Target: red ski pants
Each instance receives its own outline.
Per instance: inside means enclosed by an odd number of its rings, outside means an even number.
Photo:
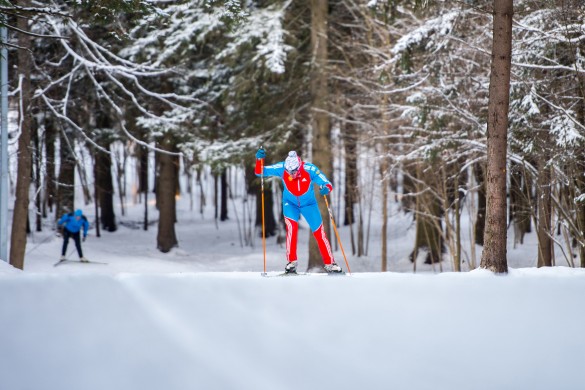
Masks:
[[[292,219],[285,217],[285,221],[287,233],[286,242],[286,252],[288,261],[297,261],[297,250],[298,222]],[[334,261],[330,244],[325,234],[322,223],[317,230],[312,233],[317,242],[324,264],[330,264]]]

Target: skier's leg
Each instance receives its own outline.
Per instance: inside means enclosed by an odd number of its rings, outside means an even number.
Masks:
[[[301,212],[309,224],[310,227],[317,242],[324,264],[330,264],[334,262],[331,247],[324,230],[321,215],[317,203],[308,205],[301,208]]]
[[[287,252],[287,265],[285,268],[285,272],[293,272],[296,270],[297,258],[297,252],[298,220],[300,216],[300,211],[297,206],[288,201],[283,201],[283,213],[285,218],[285,222],[287,230],[286,250]]]
[[[83,256],[81,245],[80,232],[76,232],[78,233],[73,233],[72,236],[75,242],[76,248],[80,259],[84,257]]]
[[[63,229],[63,240],[62,253],[62,257],[64,257],[66,256],[66,252],[70,235],[69,231],[67,229]]]
[[[298,222],[292,219],[285,217],[285,221],[287,234],[286,239],[286,247],[287,261],[289,262],[293,261],[297,261],[297,240],[298,226]]]
[[[329,242],[325,234],[322,223],[317,230],[313,232],[313,234],[318,244],[319,249],[325,265],[331,264],[333,261],[334,263],[331,247]]]

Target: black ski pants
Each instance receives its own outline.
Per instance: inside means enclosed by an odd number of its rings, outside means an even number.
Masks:
[[[75,233],[71,232],[65,228],[63,230],[63,236],[64,238],[62,250],[62,256],[66,256],[67,247],[68,247],[69,238],[71,237],[75,242],[75,244],[79,257],[82,258],[83,256],[81,245],[80,231],[79,231]]]

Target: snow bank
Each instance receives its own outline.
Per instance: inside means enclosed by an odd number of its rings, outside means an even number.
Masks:
[[[585,349],[583,297],[585,293],[585,271],[559,267],[552,269],[511,270],[509,276],[496,276],[486,271],[432,275],[358,273],[346,278],[320,275],[266,278],[252,272],[143,275],[135,274],[105,275],[57,275],[0,272],[0,389],[89,390],[296,389],[582,389],[585,381],[579,362]]]
[[[15,268],[9,264],[7,262],[0,259],[0,274],[13,274],[17,273],[22,272],[22,271],[16,268]]]

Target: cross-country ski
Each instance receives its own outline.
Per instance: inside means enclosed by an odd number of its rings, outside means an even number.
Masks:
[[[54,264],[55,267],[64,264],[96,264],[105,265],[109,263],[91,260],[84,259],[86,260],[77,260],[61,259],[55,263]]]

